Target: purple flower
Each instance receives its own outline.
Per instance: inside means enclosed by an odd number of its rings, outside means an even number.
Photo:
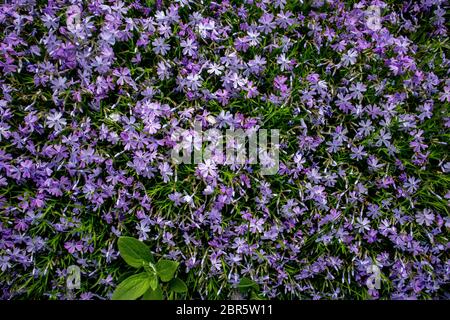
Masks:
[[[424,224],[427,226],[431,226],[433,223],[435,218],[435,214],[429,209],[424,209],[424,210],[418,213],[416,213],[416,220],[419,225],[423,225]]]
[[[76,242],[74,241],[69,241],[64,244],[64,248],[66,248],[67,249],[69,253],[73,254],[76,252],[81,252],[83,249],[83,245],[81,241]]]

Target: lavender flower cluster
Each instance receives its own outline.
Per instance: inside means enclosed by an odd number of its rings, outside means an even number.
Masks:
[[[65,281],[69,265],[81,267],[81,286],[77,299],[109,298],[126,268],[118,258],[117,239],[120,235],[136,236],[151,247],[155,255],[180,262],[181,276],[189,286],[189,298],[231,298],[242,276],[258,282],[264,297],[294,299],[407,299],[449,298],[450,162],[448,144],[450,140],[450,43],[448,39],[448,0],[360,1],[324,0],[307,1],[277,0],[208,1],[204,0],[146,1],[136,0],[10,0],[0,6],[0,298],[68,299]],[[194,121],[202,123],[202,129],[277,129],[280,133],[280,163],[277,175],[261,176],[257,164],[222,165],[220,153],[201,164],[173,164],[170,154],[175,145],[174,131],[191,128]],[[374,266],[379,270],[380,286],[367,286]],[[377,8],[379,17],[369,16],[370,8]]]

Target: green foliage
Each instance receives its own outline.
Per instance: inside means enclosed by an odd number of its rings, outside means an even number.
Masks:
[[[142,242],[134,238],[130,237],[120,237],[118,241],[118,245],[120,254],[127,264],[135,268],[138,268],[145,265],[149,262],[154,263],[154,260],[152,256],[148,247]]]
[[[187,287],[183,280],[175,277],[179,264],[178,262],[169,260],[161,259],[156,263],[148,247],[142,242],[134,238],[128,237],[119,237],[118,244],[120,254],[127,264],[139,270],[145,271],[129,277],[119,284],[113,294],[112,300],[134,300],[143,297],[144,300],[163,300],[164,296],[172,298],[177,293],[187,293]],[[164,285],[162,282],[169,283]]]
[[[258,284],[254,281],[248,278],[244,277],[242,277],[238,286],[239,289],[242,294],[246,294],[251,300],[261,300],[265,299],[260,294],[260,289]]]
[[[160,286],[157,286],[156,289],[149,288],[144,294],[143,296],[143,300],[163,300],[163,292]]]
[[[185,282],[178,278],[174,278],[174,279],[170,281],[169,286],[170,290],[177,293],[184,293],[188,291],[187,284],[186,286]]]
[[[119,284],[114,293],[112,297],[113,300],[134,300],[141,296],[148,290],[151,285],[151,279],[147,272],[143,272],[136,275],[132,275]]]
[[[162,281],[167,282],[173,279],[175,273],[178,267],[178,262],[167,260],[159,260],[157,264],[156,265],[156,270],[158,274],[158,275]]]

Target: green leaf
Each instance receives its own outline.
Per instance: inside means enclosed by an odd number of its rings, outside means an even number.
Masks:
[[[174,279],[170,281],[169,288],[172,291],[178,293],[183,293],[187,292],[188,289],[187,286],[184,281],[178,278],[174,278]]]
[[[156,268],[158,276],[160,277],[162,281],[167,282],[173,279],[175,273],[178,267],[179,263],[175,261],[167,260],[159,260],[157,264],[156,263]]]
[[[150,281],[150,287],[152,290],[156,290],[158,287],[158,279],[157,275],[153,273],[154,274],[151,274],[147,273],[149,277]]]
[[[151,288],[150,288],[144,293],[143,300],[163,300],[163,292],[160,286],[157,286],[155,290],[154,290]]]
[[[240,280],[240,282],[238,286],[239,290],[244,293],[249,291],[253,289],[257,291],[259,291],[259,285],[254,281],[248,278],[244,277]]]
[[[148,273],[144,272],[136,275],[132,275],[119,284],[113,294],[112,300],[134,300],[141,296],[149,289],[151,282]]]
[[[118,245],[120,254],[127,264],[133,267],[137,268],[142,267],[146,263],[154,263],[153,257],[148,247],[142,242],[134,238],[130,237],[120,237],[118,241]]]

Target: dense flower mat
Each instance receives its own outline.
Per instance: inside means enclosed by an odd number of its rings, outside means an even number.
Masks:
[[[155,257],[179,261],[179,275],[188,285],[187,298],[215,299],[239,296],[236,286],[244,276],[259,284],[260,297],[294,299],[449,298],[449,212],[450,42],[448,38],[448,0],[397,1],[279,0],[213,1],[5,0],[0,9],[0,297],[4,299],[98,299],[109,299],[115,287],[131,271],[118,256],[117,239],[120,235],[138,237],[150,247]],[[176,130],[190,129],[196,120],[204,129],[278,129],[280,134],[280,165],[276,175],[261,175],[258,164],[222,165],[219,154],[200,164],[176,164],[170,159]],[[73,264],[81,268],[81,288],[69,293],[66,287],[67,268]],[[380,278],[378,287],[369,285],[375,269]]]

